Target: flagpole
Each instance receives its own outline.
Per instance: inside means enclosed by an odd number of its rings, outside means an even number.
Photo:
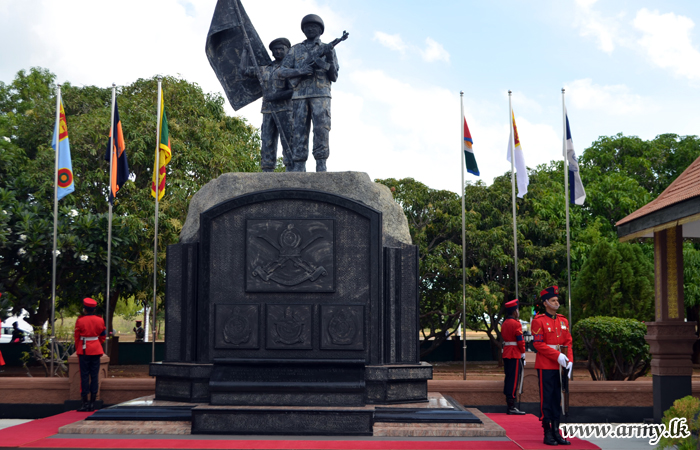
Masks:
[[[112,190],[113,182],[114,146],[114,139],[116,131],[114,124],[116,96],[116,84],[112,83],[112,103],[111,110],[110,133],[110,160],[109,193],[108,201],[109,205],[108,222],[107,262],[107,275],[105,304],[106,304],[105,312],[106,334],[106,351],[109,356],[110,342],[109,305],[110,296],[111,266],[111,251],[112,229],[113,206],[112,202],[113,194]]]
[[[466,380],[466,341],[465,337],[466,325],[466,274],[465,263],[466,259],[465,238],[465,186],[464,171],[465,167],[464,140],[464,122],[463,91],[460,91],[461,117],[460,116],[461,156],[461,182],[462,236],[462,285],[463,289],[462,316],[462,330],[463,358],[463,380]]]
[[[54,136],[55,140],[55,161],[54,184],[54,203],[53,240],[52,265],[52,306],[50,328],[51,326],[50,344],[51,350],[50,373],[52,378],[54,375],[54,348],[55,332],[54,328],[55,320],[56,277],[57,249],[57,229],[58,199],[57,195],[58,183],[59,157],[60,148],[59,144],[60,140],[60,117],[61,95],[61,85],[57,84],[56,109],[56,116]]]
[[[158,234],[159,193],[160,175],[159,153],[160,151],[160,131],[162,117],[161,104],[161,92],[162,78],[158,77],[157,112],[157,133],[154,171],[155,197],[155,225],[154,248],[154,262],[153,285],[152,331],[153,335],[152,346],[152,362],[155,362],[155,344],[157,332],[156,329],[156,308],[157,268]]]
[[[515,161],[514,154],[515,147],[514,140],[515,139],[514,132],[513,116],[511,94],[512,96],[512,91],[508,90],[509,100],[509,112],[510,132],[511,164],[512,199],[513,230],[514,240],[514,258],[515,280],[515,292],[516,298],[519,298],[518,273],[517,241],[517,231],[516,208],[515,174],[514,161]]]
[[[563,145],[564,167],[565,186],[566,208],[566,230],[567,252],[567,269],[568,283],[567,288],[569,324],[572,325],[571,296],[571,280],[570,257],[570,234],[569,195],[569,179],[567,141],[567,135],[565,97],[565,90],[563,87],[561,90],[562,95],[563,127]]]

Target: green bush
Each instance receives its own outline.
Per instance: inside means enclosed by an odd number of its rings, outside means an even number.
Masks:
[[[659,441],[657,449],[694,450],[698,448],[698,434],[700,430],[700,418],[698,417],[700,412],[700,399],[690,396],[676,400],[671,408],[665,412],[662,421],[668,431],[671,419],[676,418],[685,418],[691,435],[684,438],[670,438],[662,437]]]
[[[627,380],[631,381],[646,374],[650,367],[651,356],[649,352],[649,347],[644,338],[647,331],[646,325],[642,322],[632,319],[598,316],[589,318],[579,321],[574,327],[573,332],[579,339],[588,355],[587,367],[593,380]]]

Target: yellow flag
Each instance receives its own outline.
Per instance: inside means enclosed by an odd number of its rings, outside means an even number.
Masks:
[[[151,194],[155,199],[156,195],[156,186],[158,186],[158,200],[162,199],[165,192],[166,166],[170,161],[172,156],[171,151],[171,146],[168,127],[167,117],[165,113],[164,102],[161,88],[161,97],[160,136],[156,150],[153,177],[151,189]],[[158,179],[155,178],[158,173]]]

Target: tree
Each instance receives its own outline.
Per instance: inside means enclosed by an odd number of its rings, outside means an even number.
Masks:
[[[9,214],[0,214],[0,275],[15,309],[24,307],[30,312],[32,324],[43,323],[50,308],[52,219],[54,152],[50,145],[55,117],[55,76],[45,69],[33,68],[28,73],[21,70],[11,84],[0,83],[0,203],[0,208]],[[105,159],[111,104],[111,90],[93,86],[75,87],[66,83],[62,86],[63,102],[66,111],[76,191],[60,201],[59,236],[59,275],[57,279],[59,302],[78,302],[87,295],[100,299],[103,308],[106,265],[106,228],[108,163]],[[173,158],[167,169],[166,195],[159,204],[158,299],[163,297],[165,248],[177,241],[193,194],[207,182],[226,172],[259,170],[259,138],[257,130],[240,118],[226,116],[223,109],[223,98],[216,94],[206,94],[195,84],[171,76],[163,79],[164,99],[169,121]],[[141,303],[152,300],[154,201],[150,194],[156,138],[156,78],[138,80],[117,90],[121,120],[124,131],[131,176],[117,196],[114,207],[112,274],[109,311],[113,314],[118,299],[133,296]],[[20,234],[36,247],[36,254],[19,254]],[[82,254],[88,256],[87,264],[80,258]]]
[[[642,321],[649,321],[654,319],[654,268],[652,263],[639,246],[627,243],[601,241],[592,251],[577,277],[573,291],[573,324],[584,318],[594,316],[609,316],[623,318],[632,318]]]
[[[430,189],[425,185],[410,178],[399,180],[391,179],[375,180],[390,187],[396,201],[401,205],[408,220],[412,240],[419,250],[419,268],[420,324],[424,339],[432,341],[430,347],[422,351],[422,356],[426,355],[439,346],[448,336],[448,330],[455,330],[460,323],[461,307],[461,280],[460,276],[461,256],[461,245],[456,243],[460,234],[459,197],[451,191]]]

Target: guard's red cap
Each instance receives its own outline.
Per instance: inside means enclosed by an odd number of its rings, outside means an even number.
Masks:
[[[94,299],[90,298],[85,298],[83,301],[84,306],[90,308],[94,308],[97,306],[97,302]]]
[[[541,299],[544,301],[549,299],[553,297],[558,297],[559,293],[558,288],[558,286],[554,285],[556,286],[551,286],[545,289],[540,292]]]
[[[519,306],[519,302],[518,299],[513,299],[515,300],[510,301],[505,304],[505,308],[508,309],[512,308],[516,308]]]

